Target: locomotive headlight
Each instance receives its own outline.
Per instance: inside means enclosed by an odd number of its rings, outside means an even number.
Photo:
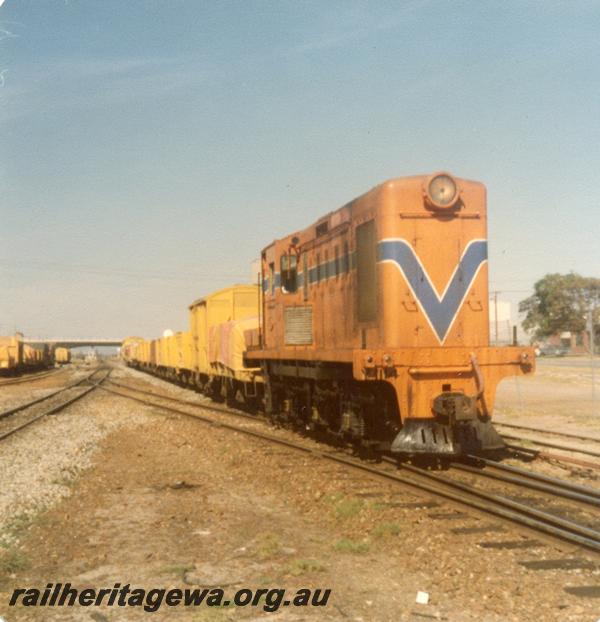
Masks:
[[[451,175],[447,173],[436,173],[426,180],[425,192],[426,198],[433,208],[447,208],[452,207],[457,203],[459,196],[459,190],[457,184]]]

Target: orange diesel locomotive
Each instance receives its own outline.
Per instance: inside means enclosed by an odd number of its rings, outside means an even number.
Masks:
[[[248,347],[246,365],[263,369],[265,410],[276,418],[282,418],[308,428],[326,430],[364,446],[401,454],[452,454],[493,449],[504,445],[490,422],[497,385],[504,377],[531,373],[535,365],[532,348],[489,346],[486,188],[480,183],[456,178],[446,173],[389,180],[304,229],[274,242],[262,251],[262,292],[258,347]]]

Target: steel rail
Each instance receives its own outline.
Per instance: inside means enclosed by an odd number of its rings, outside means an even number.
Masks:
[[[531,459],[543,459],[571,464],[588,469],[593,469],[600,470],[600,463],[576,458],[539,449],[534,449],[522,446],[506,443],[505,447],[518,454],[525,454]]]
[[[552,430],[546,430],[533,427],[501,422],[496,419],[494,421],[494,425],[519,429],[546,434],[556,435],[574,439],[595,442],[600,442],[600,437],[578,435],[572,433],[560,432]]]
[[[90,374],[81,378],[75,382],[65,386],[53,392],[42,397],[1,412],[0,413],[0,420],[42,402],[47,400],[71,388],[78,386],[92,377],[102,369],[95,370]]]
[[[250,420],[255,422],[270,423],[270,420],[264,416],[247,413],[240,410],[217,404],[204,404],[155,392],[142,389],[118,382],[109,378],[108,383],[125,389],[154,397],[171,401],[179,404],[202,408]]]
[[[502,464],[498,462],[473,455],[468,455],[469,459],[483,463],[492,468],[496,468],[561,488],[567,493],[550,488],[540,488],[541,491],[550,492],[560,496],[592,505],[600,505],[600,490],[578,485],[523,469]],[[178,403],[207,409],[249,419],[253,421],[269,421],[265,418],[237,411],[216,405],[206,405],[196,402],[134,387],[109,379],[109,384],[121,387],[125,389]],[[473,469],[472,472],[493,478],[500,479],[505,479],[478,469]],[[468,466],[461,463],[452,463],[453,466],[467,470]],[[515,482],[534,489],[527,481]],[[509,478],[503,481],[510,482]]]
[[[217,405],[205,405],[197,402],[142,389],[118,382],[113,379],[109,379],[107,383],[132,391],[181,404],[204,408],[256,421],[269,422],[267,418],[246,413]],[[520,470],[516,467],[512,467],[476,456],[467,456],[471,459],[478,460],[496,468],[511,469],[515,469],[514,472],[525,476],[529,473],[531,478],[557,485],[563,480],[554,478],[544,479],[545,476],[536,477],[537,474],[524,470]],[[531,455],[552,458],[557,458],[557,456],[529,448],[507,445],[508,448],[514,449],[525,452]],[[595,496],[595,490],[582,486],[578,488],[575,484],[564,482],[563,487],[568,490],[572,490]],[[592,463],[578,461],[565,457],[566,461],[574,462],[582,466],[597,466]]]
[[[449,479],[443,476],[432,473],[411,465],[402,464],[401,468],[419,476],[424,477],[489,501],[532,517],[542,523],[557,528],[585,537],[597,543],[596,550],[600,550],[600,531],[584,526],[537,509],[499,495],[478,489],[458,481]],[[394,459],[383,458],[388,462],[395,463]]]
[[[63,368],[43,372],[40,372],[19,377],[15,378],[1,379],[0,382],[0,387],[8,385],[18,384],[28,382],[30,382],[56,375],[66,370]]]
[[[511,465],[507,465],[491,459],[473,455],[467,455],[468,459],[481,463],[490,468],[500,470],[523,477],[561,487],[567,490],[580,493],[587,496],[595,497],[600,499],[600,489],[590,487],[577,484],[564,480]]]
[[[101,383],[104,382],[111,372],[109,369],[107,375],[99,381],[86,388],[80,393],[69,399],[53,407],[49,410],[45,411],[10,429],[0,434],[0,441],[4,440],[12,435],[42,418],[59,412],[75,402],[79,400],[92,391],[100,387]],[[105,371],[101,368],[83,380],[89,380],[89,378],[99,371]],[[68,387],[71,389],[77,387],[79,383]]]
[[[485,477],[506,483],[528,488],[541,492],[550,494],[593,506],[600,507],[600,497],[596,491],[591,491],[595,494],[585,494],[568,489],[566,485],[552,485],[535,481],[535,479],[529,480],[521,477],[499,473],[494,473],[492,466],[490,471],[463,464],[459,462],[452,462],[451,466],[455,469]]]
[[[578,453],[600,458],[600,452],[595,452],[587,449],[553,443],[530,438],[517,437],[503,434],[501,438],[523,442],[530,442],[537,445],[542,446]]]
[[[342,456],[308,447],[285,439],[187,411],[102,386],[98,386],[100,390],[152,407],[194,419],[210,425],[281,445],[308,454],[345,465],[381,478],[399,483],[422,492],[424,490],[432,494],[507,520],[564,541],[581,546],[600,553],[600,533],[594,530],[512,501],[456,482],[446,480],[407,465],[402,465],[402,469],[410,472],[413,477],[405,477],[377,467]],[[195,404],[195,406],[205,410],[212,410],[211,406]],[[436,482],[415,481],[415,477],[422,480],[428,478]],[[391,462],[397,467],[397,462],[391,458],[386,462]]]

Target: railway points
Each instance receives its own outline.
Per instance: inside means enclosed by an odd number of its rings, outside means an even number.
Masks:
[[[49,371],[26,374],[20,377],[12,378],[6,378],[0,379],[0,387],[16,384],[20,384],[28,382],[34,382],[50,376],[54,376],[62,372],[64,369],[55,369]]]
[[[65,386],[47,395],[11,408],[0,413],[0,441],[4,440],[45,417],[58,413],[87,395],[102,384],[111,372],[102,368],[96,370],[73,383]],[[92,381],[93,376],[104,373],[98,380]]]

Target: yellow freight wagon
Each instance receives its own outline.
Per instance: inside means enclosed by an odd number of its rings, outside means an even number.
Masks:
[[[64,347],[57,347],[54,352],[54,359],[57,364],[62,365],[70,363],[71,359],[71,353],[69,349]]]
[[[139,344],[136,352],[138,352],[138,359],[142,365],[147,366],[150,364],[150,349],[151,341],[145,340]]]
[[[139,349],[144,340],[139,337],[128,337],[121,343],[120,354],[121,358],[127,363],[139,359]]]
[[[247,368],[244,364],[244,357],[247,347],[246,333],[256,330],[258,325],[258,316],[236,320],[209,327],[209,350],[208,357],[211,370],[216,375],[234,378],[244,382],[251,382],[258,371],[258,368]]]
[[[256,382],[261,382],[258,368],[248,369],[244,367],[243,358],[246,347],[243,332],[258,327],[259,301],[259,285],[236,285],[216,292],[196,301],[190,305],[190,331],[193,339],[194,367],[193,383],[211,395],[241,402],[256,397]]]
[[[171,371],[167,375],[174,376],[176,367],[176,339],[174,334],[168,334],[158,340],[158,356],[157,363],[159,367],[163,369],[163,371],[169,370]]]
[[[193,371],[194,355],[193,339],[190,332],[179,332],[175,334],[176,346],[176,352],[177,358],[176,363],[177,369],[184,370],[189,374]]]
[[[193,343],[191,334],[187,332],[178,332],[174,334],[169,334],[157,340],[157,360],[156,364],[157,370],[160,374],[172,380],[186,384],[189,382],[192,373],[193,361]]]
[[[166,368],[166,348],[165,337],[161,337],[155,340],[155,352],[154,363],[157,368]]]
[[[50,357],[48,351],[48,347],[44,345],[44,346],[36,348],[28,344],[23,344],[23,365],[27,368],[38,368],[47,366],[50,362]]]
[[[0,336],[0,373],[5,374],[14,373],[22,367],[23,363],[23,347],[22,336],[19,332],[12,336]]]
[[[233,403],[256,406],[263,393],[263,381],[258,367],[245,367],[244,357],[248,346],[258,332],[259,300],[259,285],[238,285],[220,290],[194,302],[190,307],[190,331],[173,333],[166,331],[162,337],[148,342],[139,338],[129,338],[123,342],[122,355],[129,365],[182,384],[198,387],[207,394],[218,399],[224,398]]]

